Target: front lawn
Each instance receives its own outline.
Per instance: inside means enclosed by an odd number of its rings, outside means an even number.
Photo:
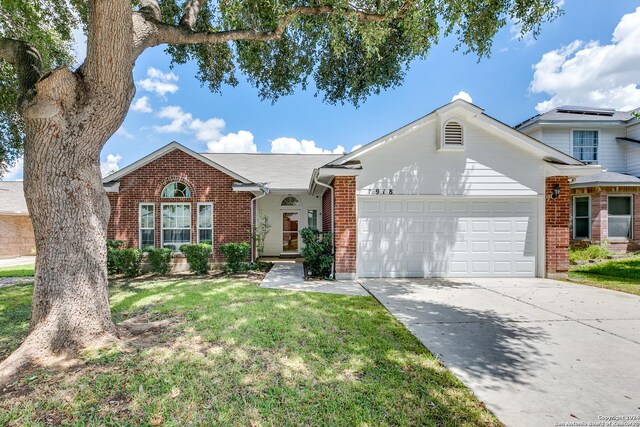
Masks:
[[[34,270],[35,268],[34,264],[28,264],[26,265],[12,266],[4,267],[0,267],[0,277],[29,277],[34,276],[35,272]]]
[[[569,272],[569,277],[577,280],[585,284],[616,290],[633,294],[640,295],[640,257],[608,261],[601,263],[584,265],[576,268]]]
[[[254,282],[236,279],[181,279],[119,281],[110,286],[112,309],[117,321],[149,310],[151,318],[180,317],[181,322],[156,334],[148,334],[135,338],[128,349],[107,351],[86,356],[86,366],[62,373],[37,371],[28,375],[13,389],[0,398],[0,424],[151,425],[403,425],[454,426],[501,425],[481,403],[398,322],[372,298],[277,291],[258,288]],[[0,356],[6,356],[27,332],[31,285],[22,285],[0,289]]]

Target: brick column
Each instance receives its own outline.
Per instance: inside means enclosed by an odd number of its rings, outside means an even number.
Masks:
[[[598,192],[591,195],[592,199],[591,212],[592,220],[591,241],[597,243],[607,240],[608,232],[608,201],[607,194],[602,192]]]
[[[546,178],[545,193],[545,243],[546,265],[546,275],[547,277],[560,273],[566,273],[569,267],[568,252],[570,237],[570,204],[571,200],[569,182],[568,176],[555,176]],[[560,185],[560,193],[558,197],[554,199],[550,197],[556,185]]]
[[[334,179],[333,185],[334,189],[335,233],[335,264],[336,278],[341,279],[355,278],[356,270],[356,176],[339,176]]]

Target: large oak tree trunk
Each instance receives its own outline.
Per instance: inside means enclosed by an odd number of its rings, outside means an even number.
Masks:
[[[30,333],[21,346],[0,364],[0,386],[15,377],[26,364],[50,366],[73,359],[81,349],[103,346],[117,341],[116,328],[111,319],[109,303],[106,261],[106,236],[110,207],[102,183],[99,158],[101,150],[107,140],[122,124],[135,91],[131,74],[113,83],[112,90],[93,93],[87,90],[81,75],[64,68],[59,68],[37,83],[37,95],[24,114],[26,134],[25,143],[25,195],[34,229],[36,245],[36,272],[31,316]]]
[[[78,132],[76,128],[81,127],[82,123],[72,123],[65,129],[36,129],[27,142],[25,154],[25,194],[34,229],[37,255],[35,283],[31,315],[31,330],[48,329],[45,346],[55,353],[65,349],[76,349],[84,347],[115,332],[111,319],[108,299],[105,240],[109,213],[109,204],[101,182],[99,162],[99,149],[102,141],[91,140],[93,132]]]

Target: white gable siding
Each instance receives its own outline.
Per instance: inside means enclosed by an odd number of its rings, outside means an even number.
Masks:
[[[576,124],[564,127],[544,127],[539,133],[542,137],[536,137],[532,132],[531,135],[539,139],[544,143],[569,155],[573,155],[571,143],[573,129],[588,129],[599,130],[599,149],[598,156],[600,165],[610,171],[615,172],[623,173],[627,172],[626,151],[626,145],[622,143],[617,142],[615,138],[625,136],[625,132],[624,128],[601,128],[590,126],[581,126]]]
[[[640,144],[630,143],[627,147],[627,173],[637,176],[640,176]]]
[[[357,180],[358,194],[364,195],[375,194],[376,190],[387,193],[392,189],[394,195],[452,195],[481,196],[496,195],[501,196],[530,195],[541,194],[544,190],[544,162],[512,143],[496,137],[473,123],[474,119],[464,120],[457,118],[464,127],[464,149],[452,151],[437,151],[440,124],[453,117],[448,117],[439,122],[434,120],[406,134],[399,136],[376,149],[359,157],[364,168]]]
[[[637,176],[640,176],[640,144],[634,143],[626,143],[627,157],[627,173]],[[635,124],[627,128],[627,137],[633,139],[640,140],[640,122],[639,124]]]
[[[637,123],[627,128],[627,137],[640,140],[640,123]]]

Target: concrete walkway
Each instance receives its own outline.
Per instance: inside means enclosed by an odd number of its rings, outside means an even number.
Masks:
[[[7,267],[25,265],[31,264],[35,264],[35,256],[21,256],[23,257],[12,258],[0,259],[0,267]]]
[[[357,281],[342,280],[336,281],[304,281],[304,276],[302,263],[298,262],[276,262],[271,270],[267,273],[260,286],[266,288],[295,291],[326,293],[347,295],[370,296],[360,285]]]
[[[602,421],[599,416],[640,416],[640,297],[598,288],[543,279],[484,279],[462,280],[427,279],[423,280],[367,279],[362,282],[365,287],[492,410],[496,416],[508,426],[586,425]],[[640,419],[634,418],[635,425],[640,425]]]

